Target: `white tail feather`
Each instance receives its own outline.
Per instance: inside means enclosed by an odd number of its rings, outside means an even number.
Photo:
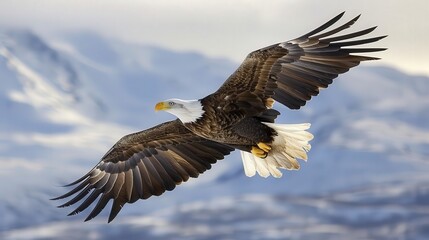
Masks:
[[[276,131],[278,135],[274,137],[274,140],[272,144],[272,148],[267,157],[264,159],[259,158],[248,152],[241,151],[241,153],[244,169],[246,176],[251,177],[257,173],[261,176],[266,178],[271,175],[277,178],[281,177],[282,173],[279,168],[291,170],[298,170],[300,166],[296,158],[307,160],[307,153],[311,148],[309,141],[313,139],[313,135],[305,130],[310,128],[310,123],[298,124],[285,124],[263,123]]]

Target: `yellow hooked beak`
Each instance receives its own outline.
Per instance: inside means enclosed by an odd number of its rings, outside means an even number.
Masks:
[[[155,111],[157,112],[161,110],[165,110],[170,108],[171,107],[167,104],[169,103],[164,102],[160,102],[156,104],[155,107]]]

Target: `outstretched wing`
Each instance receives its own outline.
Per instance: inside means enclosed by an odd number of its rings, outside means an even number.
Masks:
[[[349,40],[367,34],[373,31],[376,27],[369,28],[364,30],[337,36],[332,36],[355,24],[360,15],[342,25],[329,31],[320,33],[330,27],[343,16],[343,12],[318,28],[296,39],[272,45],[250,53],[241,65],[213,95],[222,99],[228,99],[227,105],[247,106],[241,102],[251,102],[251,107],[248,103],[248,111],[252,112],[253,107],[263,110],[269,97],[292,109],[298,109],[314,96],[318,95],[320,88],[326,88],[340,74],[346,72],[351,68],[357,66],[362,61],[379,59],[373,57],[363,56],[354,54],[382,51],[386,48],[355,48],[354,46],[375,42],[387,36],[376,37],[357,40]]]
[[[64,207],[72,205],[83,199],[85,199],[70,215],[76,214],[86,209],[99,197],[95,206],[85,221],[96,217],[112,198],[113,202],[109,218],[109,222],[114,219],[125,203],[132,203],[140,199],[146,199],[153,195],[159,196],[166,191],[173,190],[176,185],[186,181],[191,177],[195,177],[207,170],[218,160],[229,154],[234,149],[228,146],[199,137],[186,129],[180,121],[176,120],[161,124],[150,129],[128,135],[119,140],[103,157],[101,161],[89,172],[81,178],[67,186],[77,185],[74,189],[63,195],[52,200],[62,199],[75,195],[72,199],[58,207]]]

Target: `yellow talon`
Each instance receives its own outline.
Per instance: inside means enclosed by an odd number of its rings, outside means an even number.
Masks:
[[[265,152],[269,152],[271,149],[271,147],[265,143],[261,142],[260,141],[257,145],[259,148]]]
[[[251,153],[257,157],[261,158],[265,158],[267,156],[267,152],[266,152],[258,147],[254,146],[252,146]]]

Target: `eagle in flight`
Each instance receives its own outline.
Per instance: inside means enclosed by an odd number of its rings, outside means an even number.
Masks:
[[[82,177],[66,186],[75,186],[67,193],[52,200],[73,197],[68,201],[58,207],[67,207],[83,200],[77,208],[68,215],[74,215],[88,208],[92,203],[97,202],[85,221],[89,220],[97,216],[112,198],[113,202],[108,221],[113,221],[125,203],[132,203],[138,200],[160,195],[167,190],[171,191],[178,185],[210,169],[211,165],[236,149],[240,150],[245,174],[250,177],[257,173],[263,177],[281,177],[282,173],[279,169],[299,169],[298,159],[306,160],[311,146],[309,142],[314,136],[307,131],[311,124],[279,124],[274,121],[280,113],[272,108],[275,100],[291,109],[299,109],[322,89],[327,87],[339,75],[358,65],[361,61],[374,60],[379,58],[360,55],[365,53],[382,51],[386,48],[356,48],[355,46],[375,42],[387,36],[358,39],[354,38],[370,34],[376,27],[345,34],[337,34],[353,25],[358,19],[360,15],[337,27],[327,30],[343,16],[343,12],[316,29],[296,39],[279,43],[251,52],[237,69],[216,92],[197,100],[171,99],[157,103],[154,110],[168,112],[176,116],[176,120],[166,122],[146,130],[124,136],[104,155],[96,166]]]

